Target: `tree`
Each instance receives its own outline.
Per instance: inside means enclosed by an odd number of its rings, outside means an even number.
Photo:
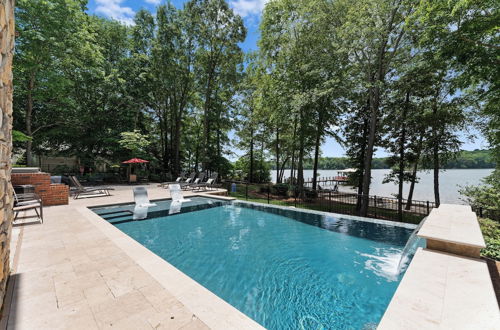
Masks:
[[[138,130],[135,130],[130,132],[123,132],[119,135],[121,135],[121,139],[119,140],[119,144],[125,149],[129,150],[133,156],[138,157],[145,155],[146,147],[152,142],[148,138],[148,136],[140,133]]]
[[[194,68],[196,79],[196,88],[199,92],[199,96],[202,103],[203,133],[203,145],[201,152],[202,166],[204,171],[218,170],[218,164],[213,161],[222,157],[223,151],[223,145],[227,136],[225,132],[229,129],[230,123],[227,117],[229,113],[228,109],[233,107],[232,103],[241,74],[241,64],[243,60],[243,53],[238,44],[245,39],[246,31],[241,17],[235,14],[225,0],[191,0],[186,4],[185,9],[190,17],[195,21],[194,30],[197,47],[195,55]]]
[[[380,110],[388,76],[392,72],[403,47],[407,44],[405,33],[405,17],[414,10],[412,2],[380,0],[376,1],[353,1],[340,2],[346,12],[346,20],[340,30],[344,41],[344,47],[353,61],[353,74],[359,81],[360,87],[366,90],[366,96],[369,112],[368,131],[366,147],[364,151],[364,159],[362,189],[363,196],[360,211],[361,216],[366,216],[368,210],[372,160],[379,130]]]
[[[82,58],[96,56],[93,37],[86,28],[86,16],[84,12],[86,1],[82,0],[18,0],[16,8],[16,26],[19,36],[16,40],[14,63],[14,74],[16,78],[14,100],[16,116],[15,127],[25,126],[22,130],[30,138],[26,143],[26,153],[27,163],[31,165],[33,161],[33,146],[39,146],[44,142],[37,136],[42,132],[68,122],[66,109],[71,109],[73,101],[69,96],[74,82],[63,73],[69,68],[80,65]]]

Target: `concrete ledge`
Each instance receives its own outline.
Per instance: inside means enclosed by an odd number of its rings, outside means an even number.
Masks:
[[[470,206],[460,205],[442,204],[439,208],[433,209],[418,232],[418,236],[426,239],[428,248],[437,250],[466,256],[479,258],[481,249],[486,247],[475,213],[471,210]]]
[[[500,314],[499,309],[486,262],[482,260],[474,259],[423,249],[419,249],[415,255],[385,313],[377,329],[498,329],[500,322]]]

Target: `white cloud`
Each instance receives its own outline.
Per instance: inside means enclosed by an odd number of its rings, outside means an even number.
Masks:
[[[162,0],[145,0],[145,2],[151,4],[155,5],[159,5],[161,1]]]
[[[260,15],[265,5],[269,0],[234,0],[229,3],[233,7],[235,12],[244,18],[255,15]]]
[[[97,5],[95,11],[97,13],[99,13],[128,25],[133,25],[134,23],[133,18],[135,14],[134,10],[130,7],[122,6],[122,2],[125,0],[95,0]]]

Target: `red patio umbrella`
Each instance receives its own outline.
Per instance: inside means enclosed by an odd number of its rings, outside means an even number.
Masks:
[[[125,161],[121,162],[124,164],[130,164],[128,165],[134,164],[145,163],[149,163],[149,161],[138,158],[132,158],[132,159]],[[131,169],[129,165],[129,171],[128,177],[129,175],[129,182],[136,182],[136,176],[131,174]]]
[[[132,158],[132,159],[125,161],[121,162],[124,164],[129,164],[144,163],[148,163],[149,161],[138,158]]]

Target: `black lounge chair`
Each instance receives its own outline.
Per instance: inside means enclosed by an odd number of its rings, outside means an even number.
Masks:
[[[191,185],[192,190],[196,190],[201,191],[211,190],[211,188],[215,188],[217,186],[216,183],[218,177],[218,173],[216,172],[214,172],[206,182],[204,182],[196,184]]]
[[[194,180],[195,181],[191,183],[187,183],[181,184],[181,189],[183,190],[187,190],[192,189],[190,188],[199,184],[203,183],[203,182],[205,175],[204,173],[200,173],[199,177]]]
[[[175,181],[169,182],[164,182],[160,183],[160,185],[159,186],[163,188],[169,186],[171,184],[180,184],[182,179],[182,178],[180,175]]]
[[[114,188],[106,187],[84,187],[75,176],[69,176],[75,187],[73,191],[73,199],[77,199],[82,196],[90,196],[95,197],[110,196],[109,190],[114,190]]]
[[[180,177],[174,182],[165,182],[160,185],[163,186],[161,187],[168,188],[170,184],[177,184],[181,185],[192,184],[194,179],[196,176],[196,172],[192,172],[190,176],[183,182],[180,180],[178,179],[182,177]]]
[[[34,210],[37,216],[41,223],[43,223],[43,204],[41,198],[35,193],[19,194],[19,195],[14,192],[14,198],[15,204],[13,208],[13,212],[15,213],[14,220],[17,220],[18,215],[22,211]]]

